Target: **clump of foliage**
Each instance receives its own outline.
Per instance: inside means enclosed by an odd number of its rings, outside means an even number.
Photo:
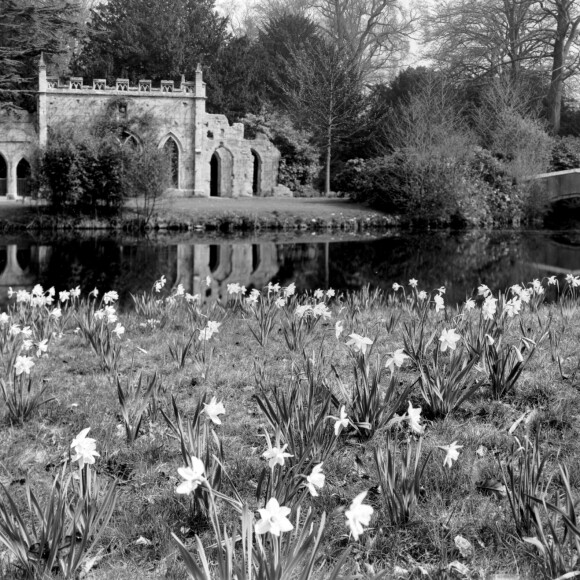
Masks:
[[[40,173],[39,183],[55,212],[98,216],[119,214],[128,198],[143,200],[139,208],[145,220],[149,220],[155,207],[155,201],[170,184],[170,161],[166,152],[156,147],[147,137],[153,125],[150,115],[127,116],[127,101],[123,99],[112,99],[104,112],[83,134],[66,128],[52,134],[47,148],[41,156],[39,163]],[[144,142],[138,141],[131,136],[136,133],[145,136]]]
[[[266,135],[280,151],[281,157],[278,180],[280,184],[287,186],[292,191],[301,195],[311,189],[320,170],[318,149],[310,143],[311,137],[306,131],[296,129],[287,115],[265,108],[260,115],[248,114],[243,120],[246,138],[253,138],[259,133]]]
[[[566,136],[557,139],[554,141],[554,145],[551,152],[550,171],[561,171],[580,167],[580,138],[572,136]]]
[[[123,152],[121,146],[112,139],[92,141],[87,139],[72,136],[65,132],[52,135],[41,161],[42,183],[51,206],[57,212],[89,214],[113,214],[119,211],[124,201],[123,182]]]

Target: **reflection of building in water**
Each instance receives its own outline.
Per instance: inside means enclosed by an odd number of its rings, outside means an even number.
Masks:
[[[275,277],[280,268],[280,261],[276,244],[272,243],[253,244],[249,243],[223,244],[218,245],[198,244],[194,245],[178,244],[177,251],[177,276],[174,284],[182,284],[186,292],[193,294],[200,294],[203,300],[225,300],[227,296],[227,284],[238,283],[250,288],[255,287],[260,289]],[[205,282],[208,275],[211,279],[210,287],[206,286]]]
[[[51,253],[51,248],[48,246],[31,246],[27,248],[19,250],[17,244],[11,244],[4,247],[0,247],[0,267],[2,267],[0,275],[0,302],[4,302],[6,298],[6,291],[10,286],[15,290],[22,289],[31,290],[48,267]]]

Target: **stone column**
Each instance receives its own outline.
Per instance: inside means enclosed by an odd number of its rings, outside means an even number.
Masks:
[[[7,199],[14,200],[18,198],[17,191],[17,165],[12,158],[12,160],[8,161],[7,184]]]
[[[205,119],[205,113],[206,89],[203,80],[203,74],[199,63],[195,73],[194,103],[194,185],[194,196],[200,196],[209,197],[210,193],[206,177],[206,173],[210,170],[203,167],[204,162],[203,149],[204,136],[203,131],[203,123]]]
[[[46,147],[47,143],[47,89],[48,87],[46,69],[46,65],[44,61],[42,52],[39,63],[39,76],[38,83],[39,81],[38,94],[38,109],[37,113],[38,117],[39,145],[42,148]]]

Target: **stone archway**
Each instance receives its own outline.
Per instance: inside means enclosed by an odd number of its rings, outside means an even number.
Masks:
[[[231,197],[233,190],[233,155],[229,150],[221,146],[213,152],[210,162],[210,196]]]
[[[8,168],[7,163],[4,157],[0,153],[0,196],[7,196],[7,188]]]
[[[262,189],[262,161],[260,155],[253,149],[251,149],[252,161],[253,161],[252,178],[252,194],[255,196],[260,196]]]
[[[31,167],[28,161],[23,158],[18,164],[16,169],[17,183],[17,195],[20,197],[30,196],[30,187]]]

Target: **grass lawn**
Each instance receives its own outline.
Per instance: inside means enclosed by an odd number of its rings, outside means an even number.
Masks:
[[[246,229],[258,221],[261,228],[276,227],[288,227],[298,223],[303,227],[311,227],[322,224],[334,224],[335,227],[355,221],[365,223],[385,225],[380,218],[387,219],[384,213],[342,199],[328,198],[206,198],[192,197],[182,198],[177,197],[157,200],[149,224],[165,227],[169,224],[183,224],[194,223],[201,226],[213,224],[217,226],[230,225],[234,229],[242,227]],[[44,202],[7,200],[3,197],[0,201],[0,225],[6,230],[12,228],[23,228],[30,224],[36,226],[52,228],[52,221],[44,221],[48,214]],[[135,216],[135,208],[141,216],[144,206],[142,200],[130,200],[122,214],[122,220],[132,220]],[[88,227],[95,227],[91,222]]]
[[[302,547],[296,569],[302,571],[315,550],[312,575],[280,574],[271,577],[329,579],[338,565],[341,578],[490,578],[499,573],[528,578],[555,578],[577,570],[580,530],[576,522],[580,484],[578,339],[580,334],[580,311],[574,281],[552,305],[543,300],[555,297],[555,287],[546,280],[497,298],[483,293],[457,311],[444,305],[445,295],[406,286],[388,294],[364,291],[346,296],[291,294],[284,289],[268,288],[253,303],[234,293],[227,304],[200,304],[198,299],[162,288],[139,297],[135,308],[121,314],[93,297],[68,298],[58,313],[39,295],[16,303],[0,327],[5,392],[9,396],[24,381],[24,393],[0,405],[0,561],[1,578],[33,577],[57,552],[64,561],[77,550],[82,577],[92,579],[180,579],[194,573],[177,544],[200,564],[197,535],[206,553],[212,578],[226,578],[217,571],[216,533],[242,534],[234,560],[243,566],[242,540],[254,546],[254,563],[274,562],[288,571],[290,547]],[[66,492],[52,492],[69,510],[65,527],[43,546],[32,530],[25,490],[32,489],[41,507],[47,506],[55,477],[64,482],[72,476]],[[89,506],[103,506],[105,493],[116,480],[116,501],[111,517],[92,520],[97,541],[87,531],[85,556],[81,550]],[[30,375],[33,394],[45,385],[44,398],[55,397],[20,420]],[[22,529],[9,535],[16,511],[22,515]],[[88,427],[88,444],[72,440]],[[54,569],[36,577],[59,577],[57,559]],[[70,524],[77,508],[75,549]],[[272,497],[289,510],[276,511]],[[79,470],[78,456],[90,462]]]

